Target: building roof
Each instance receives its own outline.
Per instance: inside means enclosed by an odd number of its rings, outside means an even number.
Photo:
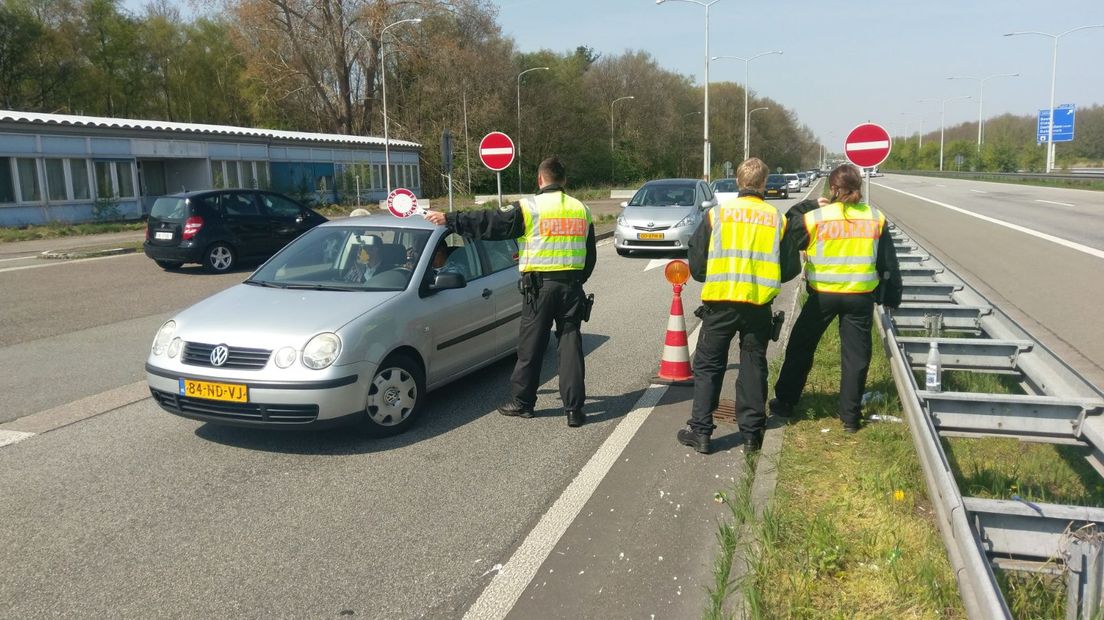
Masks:
[[[150,120],[142,120],[12,111],[8,110],[0,110],[0,121],[45,125],[165,131],[177,133],[213,135],[230,137],[239,136],[309,142],[320,142],[356,145],[367,145],[382,146],[384,142],[383,138],[377,137],[286,131],[282,130]],[[421,148],[420,144],[408,141],[388,139],[390,146]]]

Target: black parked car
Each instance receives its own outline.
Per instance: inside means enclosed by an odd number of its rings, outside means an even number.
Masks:
[[[767,178],[766,185],[765,198],[774,197],[788,198],[788,181],[784,174],[769,174]]]
[[[230,189],[187,192],[161,197],[155,201],[148,220],[144,252],[164,269],[177,269],[184,263],[201,263],[210,271],[222,273],[231,270],[241,261],[266,259],[304,232],[328,220],[311,209],[283,195],[266,191]]]

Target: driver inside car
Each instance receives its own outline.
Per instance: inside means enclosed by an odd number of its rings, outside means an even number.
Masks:
[[[347,282],[365,282],[377,273],[382,272],[381,248],[380,244],[362,244],[356,249],[355,260],[342,276],[343,280]]]

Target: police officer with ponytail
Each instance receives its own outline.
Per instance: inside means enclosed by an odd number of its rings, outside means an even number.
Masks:
[[[526,418],[533,418],[541,366],[552,328],[556,326],[559,352],[559,386],[568,426],[577,427],[585,424],[585,371],[580,328],[587,315],[590,301],[581,288],[593,272],[596,262],[595,234],[589,207],[564,192],[566,177],[564,165],[558,157],[543,160],[538,169],[538,191],[536,196],[495,209],[455,213],[427,212],[425,218],[434,224],[447,226],[461,236],[489,240],[517,239],[519,243],[519,267],[522,277],[521,287],[525,300],[521,321],[516,365],[511,378],[512,399],[497,409],[502,415]]]
[[[784,417],[791,416],[804,389],[818,343],[825,330],[838,318],[841,344],[841,372],[838,414],[845,432],[853,433],[859,430],[862,418],[861,403],[871,356],[871,331],[874,303],[880,303],[891,308],[899,307],[902,295],[902,282],[894,245],[883,213],[862,201],[862,177],[855,165],[843,164],[828,175],[829,196],[797,203],[787,214],[788,232],[806,253],[805,273],[808,297],[792,329],[770,408],[772,414]]]
[[[691,274],[697,281],[704,282],[701,294],[702,304],[696,314],[702,321],[693,363],[694,397],[688,427],[677,432],[677,441],[704,454],[710,453],[714,411],[717,407],[733,338],[739,333],[740,365],[736,383],[737,414],[745,453],[760,450],[766,419],[767,369],[766,350],[773,331],[772,301],[780,291],[782,283],[800,274],[800,264],[796,248],[786,234],[785,221],[777,209],[763,201],[769,169],[760,159],[752,158],[741,163],[737,170],[738,197],[712,208],[690,239],[688,255]]]

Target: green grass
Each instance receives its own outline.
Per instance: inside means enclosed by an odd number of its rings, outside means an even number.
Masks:
[[[11,227],[0,227],[0,243],[44,239],[101,234],[137,230],[144,230],[146,225],[144,221],[128,221],[126,222],[105,222],[74,224],[69,224],[57,222],[39,226]]]

